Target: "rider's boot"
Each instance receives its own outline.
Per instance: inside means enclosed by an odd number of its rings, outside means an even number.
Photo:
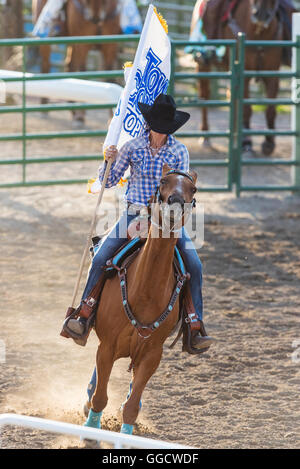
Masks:
[[[199,330],[192,330],[192,332],[191,343],[193,347],[199,350],[207,349],[208,350],[215,340],[213,337],[207,335],[203,321],[199,319],[200,327],[199,325]]]
[[[188,284],[185,291],[184,304],[184,309],[185,313],[184,324],[184,330],[185,332],[183,342],[183,349],[189,353],[201,353],[206,352],[215,341],[215,339],[207,334],[201,315],[197,314],[192,298],[191,291]]]

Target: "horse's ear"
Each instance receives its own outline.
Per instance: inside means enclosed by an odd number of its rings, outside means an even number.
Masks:
[[[192,177],[193,181],[194,184],[196,185],[197,178],[198,176],[196,171],[192,170],[190,170],[188,174]]]
[[[166,163],[163,164],[162,177],[163,177],[170,171],[172,170],[171,166],[170,168],[169,165]]]

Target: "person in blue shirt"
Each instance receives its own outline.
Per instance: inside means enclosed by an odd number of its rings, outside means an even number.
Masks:
[[[127,234],[124,230],[137,215],[137,210],[147,206],[149,199],[154,195],[162,177],[163,164],[167,164],[172,169],[187,172],[189,168],[189,154],[185,145],[174,138],[172,134],[188,121],[190,114],[177,110],[172,96],[161,94],[156,99],[152,105],[139,103],[139,108],[146,122],[146,126],[142,135],[125,143],[119,152],[115,146],[108,147],[105,152],[105,163],[100,169],[99,178],[102,182],[108,160],[112,161],[110,173],[105,187],[115,186],[130,166],[130,177],[126,194],[127,208],[108,234],[102,238],[91,264],[86,286],[83,293],[81,304],[84,304],[93,288],[97,283],[107,260],[111,259],[116,251],[127,241]],[[177,245],[184,259],[187,271],[191,274],[190,289],[194,308],[199,321],[203,324],[202,279],[202,265],[195,248],[191,248],[192,242],[184,226],[178,240]],[[192,334],[192,346],[200,351],[209,348],[213,341],[208,335],[202,336],[198,330],[194,330]],[[81,317],[77,319],[70,319],[68,323],[69,329],[77,334],[82,334],[85,329],[85,319]]]

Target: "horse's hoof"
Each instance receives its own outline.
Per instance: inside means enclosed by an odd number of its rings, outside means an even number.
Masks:
[[[84,423],[84,427],[88,427],[96,429],[101,429],[101,423],[102,411],[98,412],[95,412],[90,408],[88,412],[88,416],[86,422]],[[83,441],[87,447],[92,448],[98,448],[100,447],[100,443],[96,440],[86,439],[82,437],[80,441]],[[87,403],[85,407],[88,407]]]
[[[263,142],[262,147],[262,153],[266,156],[270,156],[273,152],[275,148],[275,143],[272,141],[267,141],[267,140]]]

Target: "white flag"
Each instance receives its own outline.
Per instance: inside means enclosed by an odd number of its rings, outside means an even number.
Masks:
[[[119,100],[117,108],[110,124],[104,144],[104,149],[111,145],[116,145],[119,149],[123,146],[125,142],[140,135],[142,131],[144,123],[144,119],[137,106],[138,102],[142,102],[151,105],[159,94],[167,92],[170,77],[171,65],[171,46],[167,31],[167,27],[166,23],[158,13],[153,5],[149,5],[143,28],[133,64],[128,75],[124,89]],[[89,188],[93,193],[98,191],[100,184],[98,180]]]
[[[110,126],[104,144],[104,148],[111,145],[116,145],[120,148],[125,142],[140,135],[143,125],[143,117],[138,108],[137,103],[142,102],[151,105],[159,94],[166,93],[168,86],[170,75],[170,63],[171,47],[169,38],[153,5],[150,5],[147,14],[133,65]]]

